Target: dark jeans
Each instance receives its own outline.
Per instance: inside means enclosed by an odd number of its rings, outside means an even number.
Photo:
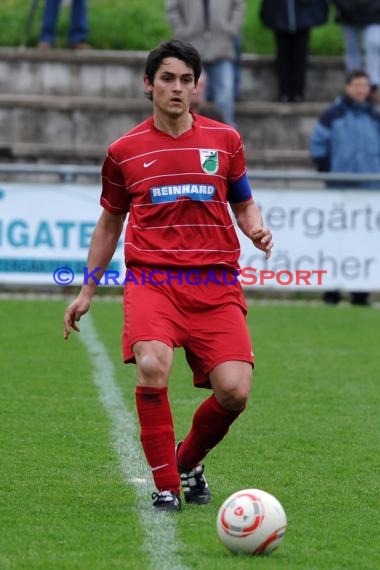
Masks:
[[[85,42],[88,34],[87,5],[87,0],[72,0],[69,34],[69,40],[71,44]],[[58,18],[61,2],[61,0],[45,0],[45,4],[41,31],[40,40],[49,43],[54,43]]]
[[[277,49],[277,66],[279,93],[279,98],[287,99],[291,101],[303,99],[305,94],[306,75],[309,39],[309,28],[305,29],[299,30],[294,33],[276,31],[275,34]]]

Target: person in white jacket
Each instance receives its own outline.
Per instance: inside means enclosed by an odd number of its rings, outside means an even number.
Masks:
[[[222,111],[225,123],[235,126],[235,110],[234,65],[236,61],[236,40],[241,33],[245,6],[244,0],[166,0],[166,16],[176,38],[190,42],[201,53],[203,64],[208,80],[208,96],[218,107]]]

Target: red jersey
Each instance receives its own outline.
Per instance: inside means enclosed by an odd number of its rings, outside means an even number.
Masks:
[[[223,266],[236,269],[240,253],[239,243],[228,208],[229,182],[239,180],[246,172],[243,144],[239,133],[231,127],[199,115],[194,115],[193,127],[177,138],[157,129],[152,118],[147,119],[111,145],[102,170],[103,191],[101,197],[101,205],[109,212],[116,214],[129,212],[125,238],[125,259],[128,266],[180,267]]]

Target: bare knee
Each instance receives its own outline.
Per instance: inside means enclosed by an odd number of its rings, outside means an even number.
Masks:
[[[235,363],[231,362],[220,365],[214,369],[210,375],[210,380],[217,400],[223,408],[233,411],[240,411],[246,406],[250,392],[252,380],[252,366],[248,363]]]
[[[244,409],[247,403],[249,395],[249,389],[240,385],[230,386],[231,387],[220,388],[215,390],[215,395],[217,400],[222,407],[228,410],[235,411],[239,411]]]
[[[132,347],[135,355],[137,367],[137,379],[138,385],[154,387],[166,387],[172,363],[172,350],[166,345],[157,341],[142,341],[137,343]]]

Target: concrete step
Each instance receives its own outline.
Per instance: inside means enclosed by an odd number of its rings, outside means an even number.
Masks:
[[[82,165],[99,165],[103,162],[106,150],[102,144],[68,144],[28,143],[20,142],[10,145],[0,144],[0,162],[13,163],[30,163],[65,164],[70,163]],[[278,169],[315,169],[307,150],[268,149],[250,150],[246,152],[247,164],[249,168]]]
[[[138,123],[151,114],[151,104],[146,98],[138,98],[21,94],[14,94],[0,94],[0,155],[16,159],[29,156],[89,160],[103,157],[108,145]],[[249,161],[253,164],[269,162],[268,151],[277,151],[278,156],[291,157],[291,166],[297,166],[292,162],[296,156],[299,161],[300,153],[307,151],[309,137],[318,116],[324,108],[324,103],[281,104],[268,102],[239,102],[236,109],[238,127],[243,136]]]
[[[42,51],[35,48],[0,48],[0,93],[79,95],[110,97],[141,97],[143,90],[142,80],[147,52],[134,51],[81,50],[55,49]],[[241,97],[245,100],[266,101],[275,100],[277,92],[274,58],[270,56],[259,56],[252,54],[244,54],[242,64]],[[307,100],[312,101],[327,101],[334,97],[342,89],[344,78],[343,60],[339,57],[310,57],[308,77]]]
[[[136,52],[85,50],[78,52],[62,49],[43,51],[37,49],[1,48],[0,53],[0,160],[20,161],[24,160],[91,163],[102,161],[107,145],[151,113],[151,104],[143,95],[143,74],[147,52]],[[241,100],[236,106],[238,127],[244,138],[249,166],[276,168],[302,168],[310,165],[308,154],[308,139],[318,116],[325,106],[341,90],[344,75],[342,58],[310,58],[308,78],[308,102],[302,104],[282,105],[276,103],[276,77],[273,57],[244,54],[242,67]]]

